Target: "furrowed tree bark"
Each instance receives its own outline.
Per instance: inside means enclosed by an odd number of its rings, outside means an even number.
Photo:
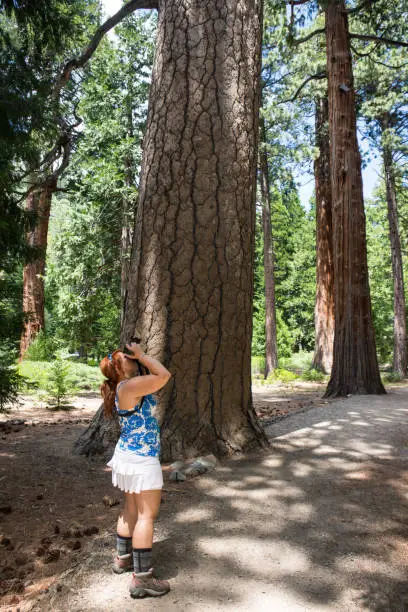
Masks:
[[[267,440],[254,412],[251,388],[251,360],[256,174],[258,156],[262,14],[262,0],[160,0],[159,5],[157,39],[150,94],[132,252],[121,341],[127,340],[137,327],[141,332],[143,349],[160,359],[172,373],[172,378],[160,392],[159,417],[162,427],[162,458],[166,460],[212,452],[219,455],[266,446]]]
[[[329,375],[332,367],[333,353],[334,325],[333,253],[332,244],[332,207],[330,161],[330,149],[328,127],[329,111],[327,96],[316,99],[315,132],[316,145],[319,149],[319,155],[314,164],[316,203],[316,294],[314,315],[315,331],[315,347],[312,367]]]
[[[95,414],[90,424],[74,443],[73,450],[74,454],[90,456],[95,455],[101,455],[108,459],[110,458],[120,435],[120,429],[118,419],[114,414],[113,419],[105,419],[104,414],[104,407],[103,402]]]
[[[407,344],[406,321],[406,306],[404,284],[401,244],[398,223],[398,209],[396,193],[396,186],[392,152],[389,144],[384,136],[386,132],[391,126],[391,118],[389,112],[383,115],[380,121],[383,137],[383,144],[382,148],[386,185],[387,210],[392,261],[393,281],[394,313],[394,340],[393,363],[393,371],[398,373],[403,377],[407,377]]]
[[[26,351],[40,330],[44,328],[44,277],[48,230],[52,196],[56,189],[57,183],[57,177],[52,177],[37,189],[30,192],[26,202],[26,209],[36,215],[35,227],[27,234],[27,241],[29,245],[37,249],[37,256],[25,264],[23,274],[23,307],[24,321],[20,344],[20,362],[24,357]]]
[[[278,366],[276,318],[274,263],[273,238],[271,215],[269,173],[268,162],[266,150],[263,146],[259,152],[259,165],[262,201],[262,211],[264,242],[264,264],[265,286],[265,310],[266,314],[265,331],[265,377]],[[260,118],[260,139],[262,144],[266,143],[266,136],[265,121],[263,117]]]
[[[330,379],[324,397],[344,396],[348,394],[379,394],[386,393],[380,377],[377,359],[371,307],[367,261],[365,219],[360,155],[357,141],[355,99],[347,17],[344,0],[328,0],[325,7],[329,113],[329,133],[331,152],[331,173],[333,208],[333,245],[334,267],[335,324],[333,363]]]

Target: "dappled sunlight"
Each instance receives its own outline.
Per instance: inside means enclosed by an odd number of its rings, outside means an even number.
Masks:
[[[358,557],[351,555],[344,556],[336,560],[336,566],[339,571],[349,572],[351,575],[355,572],[365,572],[368,574],[375,574],[380,572],[385,576],[389,576],[395,579],[404,579],[404,571],[398,571],[391,567],[389,563],[380,559],[373,559],[372,556],[365,556],[360,554]]]
[[[299,548],[284,541],[262,541],[251,538],[225,536],[227,537],[202,540],[198,539],[197,544],[200,549],[216,559],[227,561],[233,559],[238,566],[238,571],[245,572],[249,571],[266,578],[271,577],[271,562],[274,569],[275,576],[288,571],[305,571],[309,569],[310,563],[304,552]],[[247,551],[251,548],[251,556],[244,554],[240,555],[239,550]]]
[[[283,462],[283,458],[277,455],[272,455],[262,461],[262,465],[266,467],[267,468],[277,468],[281,466]]]
[[[211,520],[213,513],[210,508],[188,508],[179,512],[178,512],[174,520],[177,522],[196,522],[204,520]]]
[[[306,463],[297,462],[295,461],[292,466],[292,471],[293,475],[300,478],[307,477],[311,472],[313,468],[309,465]]]
[[[319,455],[323,455],[331,453],[331,454],[335,453],[339,453],[337,449],[328,445],[322,445],[318,447],[314,449],[313,448],[313,453]]]
[[[407,609],[406,567],[408,562],[407,527],[408,494],[407,447],[407,393],[382,396],[382,403],[359,397],[340,400],[278,421],[265,427],[272,443],[268,450],[247,456],[237,455],[222,462],[215,471],[170,487],[157,523],[153,560],[158,576],[171,581],[172,589],[168,596],[148,603],[128,600],[123,612],[141,608],[167,612],[186,610],[227,610],[233,612],[263,611],[292,612],[343,610],[361,612],[366,609],[376,612]],[[126,592],[129,576],[108,576],[104,568],[92,578],[93,566],[86,570],[94,585],[84,591],[91,610],[111,610],[118,592]]]

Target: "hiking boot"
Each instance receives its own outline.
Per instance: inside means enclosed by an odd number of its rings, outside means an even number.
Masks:
[[[127,554],[120,556],[116,555],[113,562],[112,567],[113,572],[117,574],[121,574],[127,571],[133,570],[133,554]]]
[[[129,587],[130,594],[134,599],[148,595],[153,596],[162,596],[170,590],[170,585],[168,581],[164,580],[159,580],[153,577],[153,570],[152,568],[148,572],[136,573],[133,572],[131,583]]]

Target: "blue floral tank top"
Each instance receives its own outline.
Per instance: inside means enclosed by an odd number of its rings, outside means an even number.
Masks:
[[[115,403],[115,407],[118,415],[121,432],[117,445],[119,449],[132,452],[139,455],[148,456],[158,456],[160,453],[160,429],[157,419],[152,415],[151,410],[152,406],[156,405],[157,401],[152,394],[146,395],[141,410],[136,408],[142,400],[130,411],[121,410],[119,407],[118,397],[118,393],[116,390]],[[118,386],[119,387],[121,383],[126,381],[121,381]]]

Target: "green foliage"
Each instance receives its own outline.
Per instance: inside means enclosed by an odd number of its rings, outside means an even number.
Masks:
[[[315,273],[315,231],[314,208],[307,213],[300,204],[296,187],[292,180],[274,189],[271,195],[273,237],[275,264],[275,285],[277,344],[279,365],[282,358],[289,357],[294,351],[314,348],[314,307],[316,286]],[[263,232],[261,211],[258,211],[256,221],[253,326],[252,353],[259,355],[265,354],[265,288],[263,258]]]
[[[264,377],[265,365],[265,357],[263,356],[252,356],[251,361],[251,366],[252,376],[254,377],[259,376]]]
[[[387,208],[384,189],[380,187],[375,193],[374,197],[366,202],[366,217],[367,251],[371,299],[377,352],[381,363],[392,362],[393,348],[393,287],[391,257],[387,217]]]
[[[284,383],[288,383],[292,382],[298,378],[297,374],[289,370],[282,368],[275,368],[269,375],[266,380],[266,382],[274,382],[278,380]]]
[[[97,360],[118,345],[120,329],[122,263],[129,257],[129,248],[123,248],[121,240],[124,228],[131,232],[137,193],[137,174],[141,159],[141,144],[145,126],[150,73],[153,59],[156,16],[132,14],[115,30],[120,39],[114,43],[105,38],[86,69],[78,111],[84,120],[84,126],[65,181],[70,193],[53,201],[47,262],[46,295],[46,322],[48,333],[61,339],[73,350],[78,350],[83,358]]]
[[[94,0],[74,0],[68,3],[57,0],[24,3],[7,0],[3,3],[5,10],[0,13],[0,200],[1,204],[0,221],[0,345],[7,348],[2,360],[2,393],[11,397],[21,383],[13,364],[22,328],[22,265],[35,255],[35,251],[26,241],[27,231],[33,227],[36,220],[33,215],[24,210],[24,195],[31,180],[42,180],[43,172],[38,172],[39,160],[47,157],[46,153],[54,146],[59,134],[61,113],[65,113],[65,124],[69,125],[75,101],[76,87],[66,87],[63,103],[60,108],[52,94],[54,81],[63,61],[81,49],[89,38],[89,33],[98,23],[99,3]],[[55,160],[54,154],[49,156],[54,164]]]
[[[69,383],[70,364],[65,361],[60,354],[57,354],[54,360],[49,368],[47,373],[46,388],[50,402],[56,410],[63,408],[66,403],[66,397],[71,390],[72,389]]]
[[[404,380],[400,373],[398,372],[389,372],[385,374],[381,374],[382,381],[385,383],[400,382]]]
[[[313,351],[299,351],[286,358],[280,359],[280,365],[285,368],[295,370],[302,370],[311,369],[311,366],[313,358]]]
[[[85,391],[90,390],[95,392],[99,392],[99,387],[103,380],[103,377],[99,367],[87,365],[88,364],[69,362],[69,371],[67,379],[70,390],[73,392]],[[29,392],[36,389],[40,394],[47,389],[47,383],[51,366],[53,362],[37,362],[25,360],[19,364],[19,371],[25,378],[24,391]]]
[[[99,367],[81,363],[70,363],[70,372],[69,381],[74,391],[82,391],[91,390],[99,393],[100,386],[104,379]]]
[[[48,336],[44,330],[40,330],[36,337],[29,347],[23,359],[33,361],[43,361],[45,362],[51,360],[56,351],[62,348],[61,343],[57,338]]]
[[[5,2],[7,11],[0,13],[0,197],[2,205],[0,224],[0,267],[8,270],[13,261],[20,261],[31,251],[25,243],[25,232],[30,221],[29,216],[22,210],[21,197],[27,187],[27,180],[32,179],[29,170],[38,166],[40,158],[44,158],[47,150],[53,147],[58,136],[59,123],[56,119],[61,112],[52,93],[56,75],[63,61],[81,49],[89,37],[89,30],[97,25],[100,9],[96,0],[74,0],[67,2],[40,0],[42,6],[48,8],[40,11],[37,3]],[[72,100],[75,96],[75,88],[67,86],[63,107],[67,120],[72,112]]]
[[[306,381],[321,382],[323,382],[327,378],[322,372],[312,368],[313,369],[305,370],[302,374],[302,379]]]
[[[274,206],[272,214],[272,223],[274,228],[276,265],[275,269],[277,309],[282,313],[282,318],[290,331],[292,338],[291,352],[304,349],[309,350],[314,347],[314,318],[315,286],[315,222],[313,209],[307,213],[300,204],[296,188],[293,183],[289,183],[274,199]]]
[[[294,335],[288,325],[283,318],[281,311],[277,308],[276,313],[277,343],[278,361],[280,363],[282,358],[288,357],[291,355],[295,340]]]
[[[46,389],[47,374],[51,363],[44,361],[36,361],[24,360],[19,363],[19,371],[25,380],[22,390],[24,392],[28,392],[39,389]]]
[[[0,343],[0,413],[9,411],[12,404],[18,403],[18,394],[24,382],[24,380],[14,362],[15,352],[11,346],[4,342]]]

